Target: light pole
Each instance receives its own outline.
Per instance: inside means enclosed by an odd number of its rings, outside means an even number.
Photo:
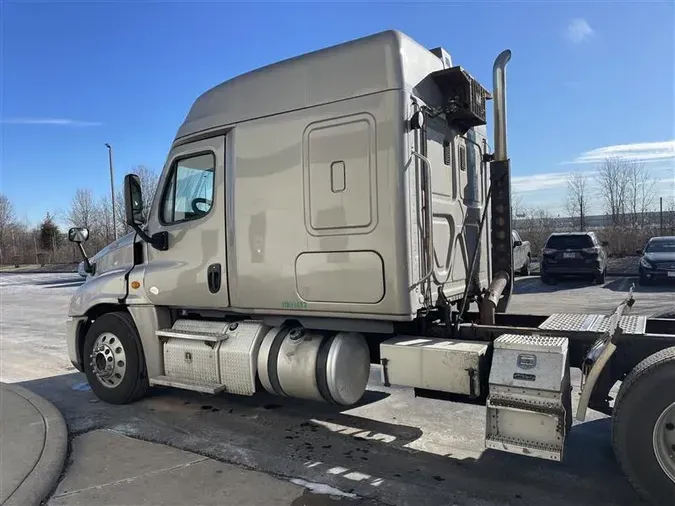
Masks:
[[[106,143],[105,145],[108,149],[109,159],[110,183],[111,188],[112,210],[112,219],[113,235],[115,242],[117,239],[116,214],[115,194],[114,187],[114,177],[112,155],[112,148],[110,144]]]

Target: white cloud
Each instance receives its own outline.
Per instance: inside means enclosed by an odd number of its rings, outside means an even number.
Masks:
[[[548,173],[546,174],[539,174],[524,176],[518,176],[512,177],[511,182],[513,192],[519,193],[532,192],[549,189],[563,187],[567,184],[569,173]]]
[[[84,121],[65,118],[11,118],[9,119],[4,119],[0,120],[1,123],[5,124],[28,125],[43,125],[66,126],[84,127],[89,126],[99,126],[103,124],[99,122]]]
[[[609,157],[642,161],[651,161],[675,159],[675,139],[667,141],[627,144],[607,146],[587,151],[580,155],[571,162],[566,163],[585,164],[600,163]]]
[[[584,18],[577,18],[572,20],[571,20],[567,27],[567,36],[570,41],[576,44],[582,43],[591,38],[595,32]]]

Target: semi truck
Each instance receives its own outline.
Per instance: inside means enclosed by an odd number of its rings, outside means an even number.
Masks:
[[[512,53],[505,49],[494,61],[492,92],[487,89],[441,47],[428,49],[398,31],[386,31],[281,61],[227,80],[196,99],[175,136],[147,215],[139,177],[129,173],[124,180],[126,221],[133,231],[89,258],[83,245],[90,231],[73,227],[68,236],[81,249],[86,281],[75,291],[69,306],[67,344],[71,362],[86,375],[95,395],[111,404],[139,401],[154,386],[250,396],[258,392],[347,406],[357,403],[366,389],[371,366],[380,370],[382,384],[412,387],[418,396],[485,405],[485,448],[561,462],[573,421],[570,368],[582,370],[576,418],[583,421],[589,408],[612,416],[612,443],[621,468],[640,493],[655,504],[675,503],[675,321],[630,315],[633,293],[610,315],[576,314],[526,315],[507,312],[514,282],[510,160],[507,153],[506,68]],[[489,101],[494,115],[492,147],[486,134]],[[616,400],[609,392],[620,381]]]

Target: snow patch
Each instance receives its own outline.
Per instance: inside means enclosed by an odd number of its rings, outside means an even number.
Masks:
[[[344,492],[336,488],[323,484],[309,482],[301,479],[290,479],[291,483],[295,484],[308,489],[312,492],[317,494],[333,496],[337,496],[344,497],[352,499],[357,499],[358,497],[356,494]]]

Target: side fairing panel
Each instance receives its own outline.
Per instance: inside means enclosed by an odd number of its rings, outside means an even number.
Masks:
[[[235,127],[231,135],[227,180],[229,200],[227,209],[229,290],[232,308],[251,308],[257,312],[278,313],[292,311],[350,316],[369,315],[381,318],[409,319],[412,312],[410,301],[409,249],[406,236],[404,134],[404,91],[393,90],[336,103],[240,124]]]

